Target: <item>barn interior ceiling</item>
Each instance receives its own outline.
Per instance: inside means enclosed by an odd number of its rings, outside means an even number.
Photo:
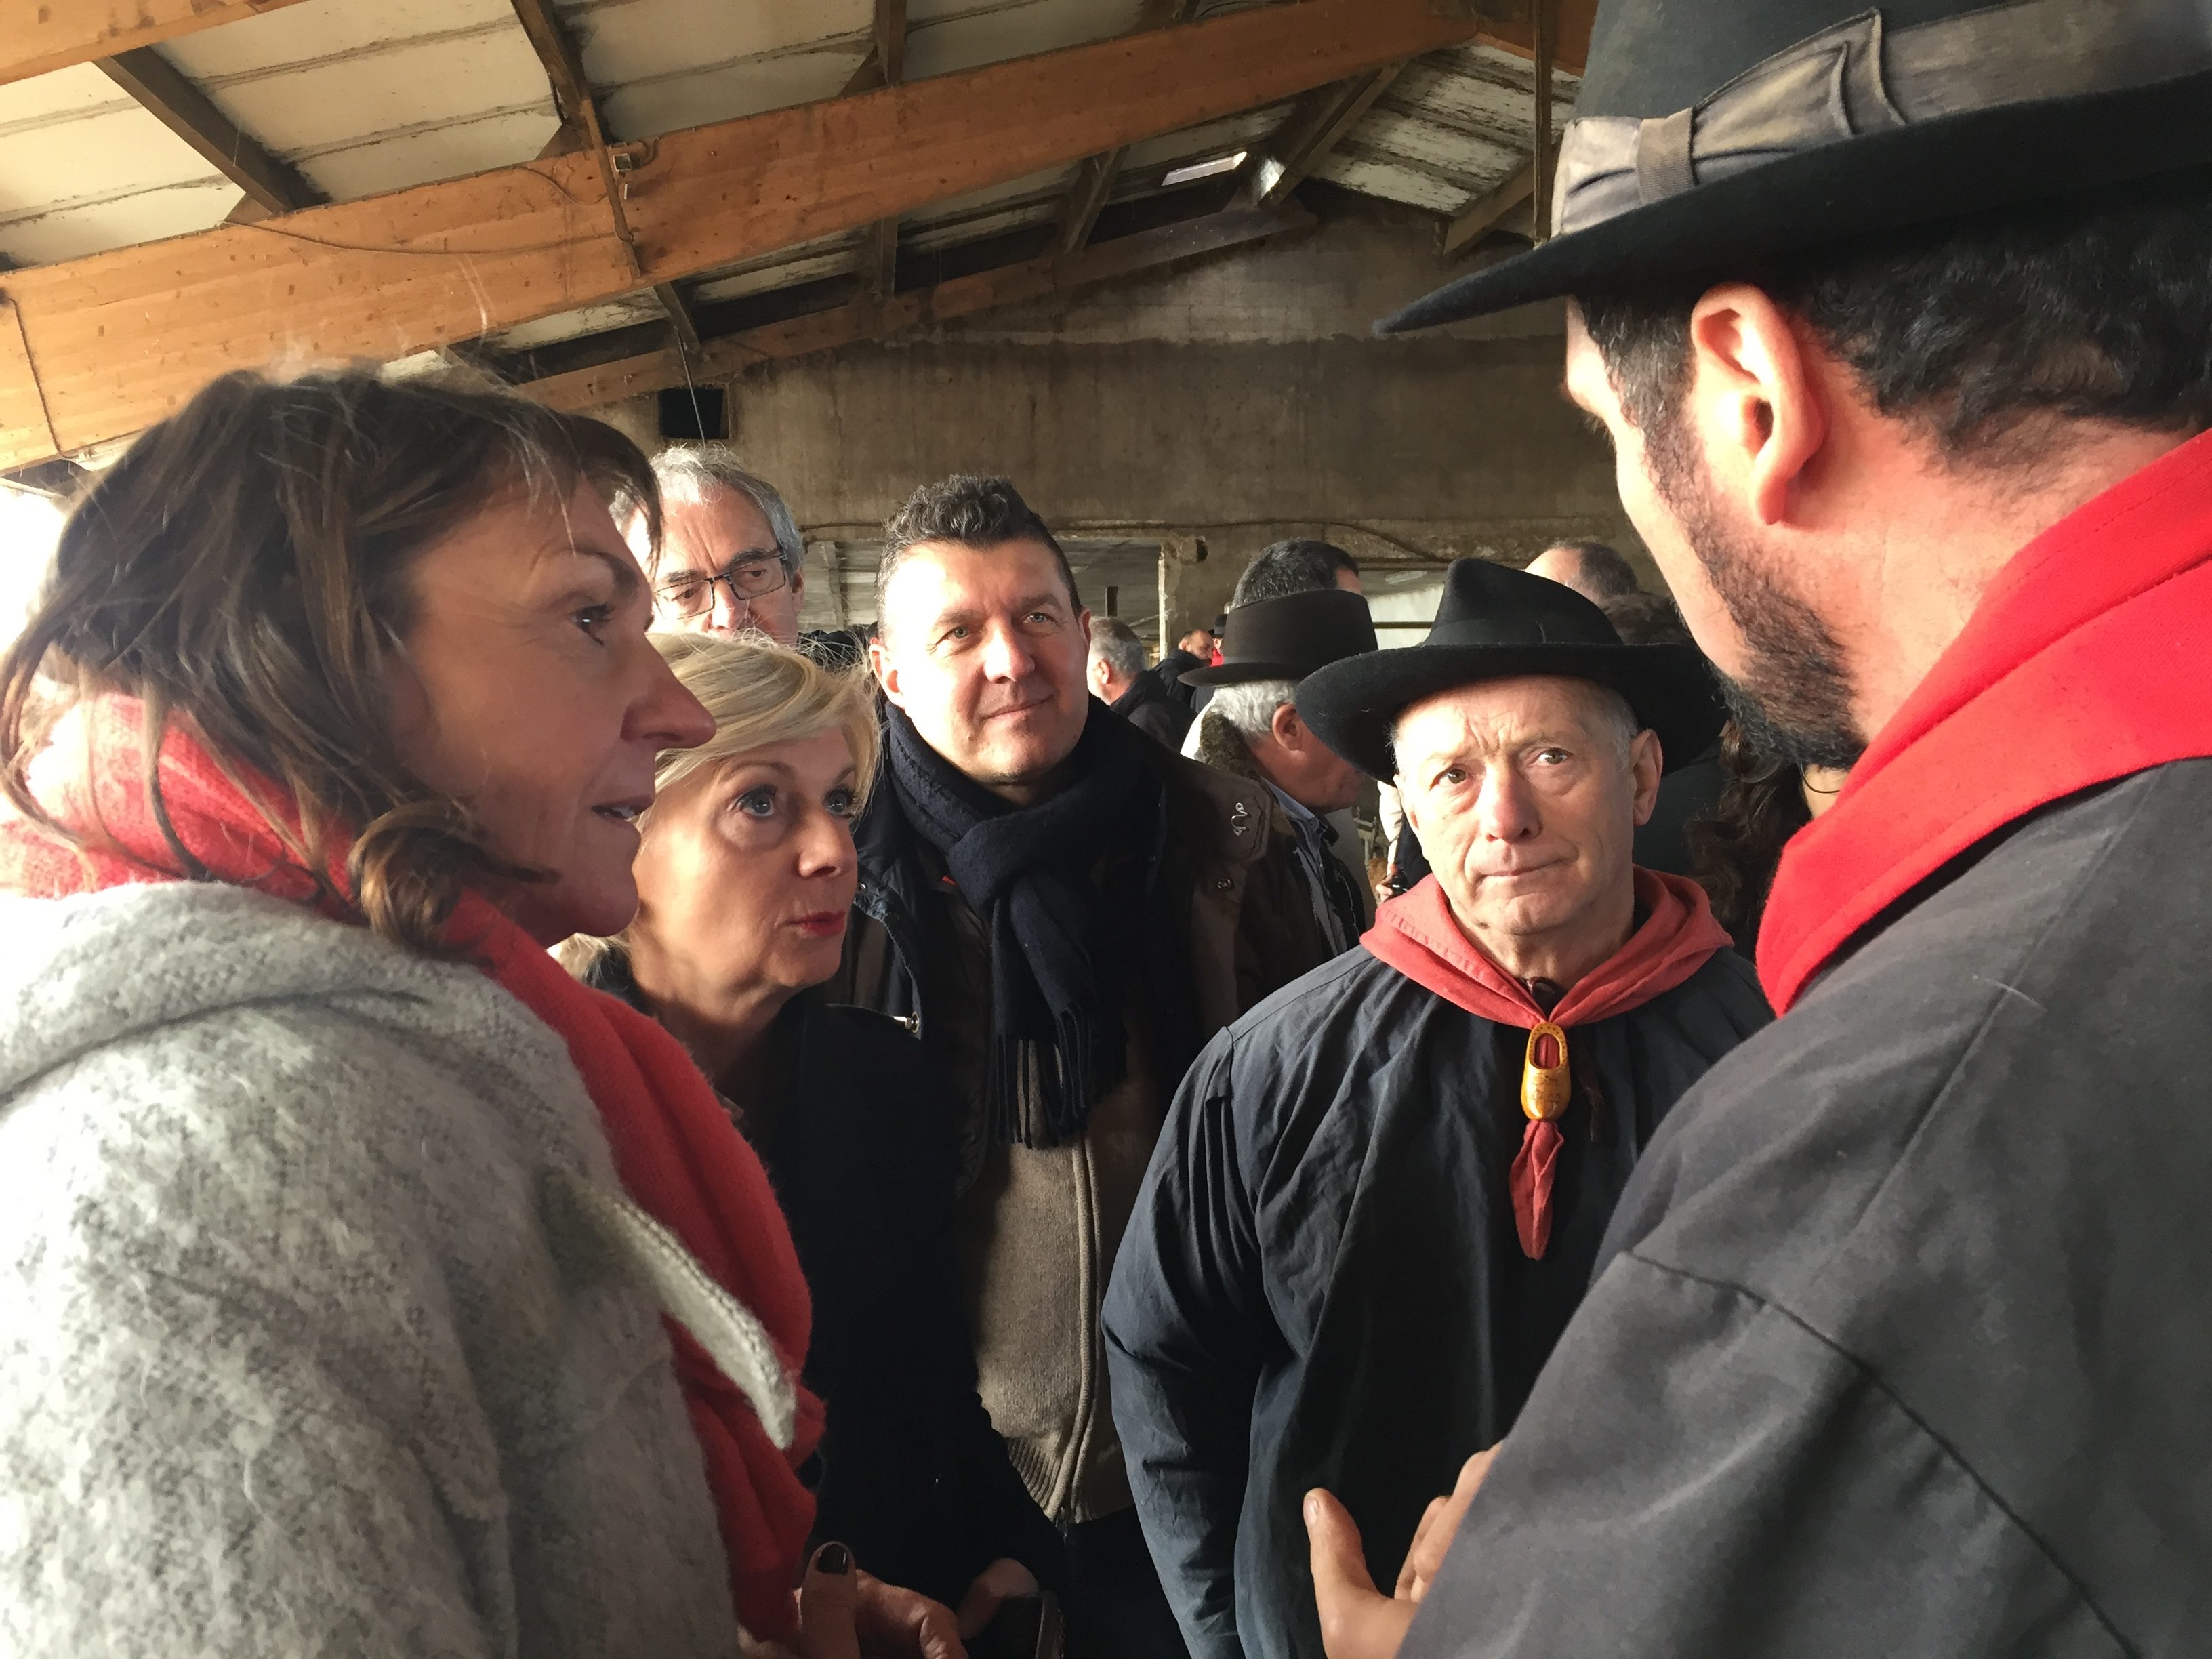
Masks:
[[[1530,209],[1548,139],[1571,114],[1595,0],[0,0],[0,469],[20,472],[126,438],[227,368],[337,360],[474,366],[551,402],[579,407],[1152,269],[1308,225],[1307,179],[1433,215],[1443,258],[1498,230],[1539,234]]]

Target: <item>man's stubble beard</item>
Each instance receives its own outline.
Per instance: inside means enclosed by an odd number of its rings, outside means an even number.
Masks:
[[[1700,459],[1692,453],[1684,422],[1678,418],[1647,435],[1646,453],[1651,480],[1744,641],[1747,659],[1741,678],[1712,669],[1734,720],[1753,750],[1795,766],[1851,769],[1868,745],[1853,713],[1854,684],[1835,637],[1818,612],[1765,569],[1759,554],[1716,502]]]

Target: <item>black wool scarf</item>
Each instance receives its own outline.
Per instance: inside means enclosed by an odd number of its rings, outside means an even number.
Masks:
[[[1091,1108],[1125,1075],[1127,1033],[1096,872],[1109,848],[1139,849],[1148,842],[1161,792],[1146,761],[1150,739],[1093,699],[1085,731],[1070,758],[1071,781],[1056,793],[1030,807],[1016,808],[964,775],[927,744],[899,708],[887,708],[888,775],[912,829],[942,854],[957,890],[984,921],[990,944],[993,997],[991,1060],[985,1101],[985,1132],[995,1144],[1050,1147],[1080,1134]]]

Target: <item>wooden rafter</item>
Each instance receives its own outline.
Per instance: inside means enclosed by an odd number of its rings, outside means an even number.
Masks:
[[[1553,127],[1553,76],[1558,22],[1558,0],[1534,0],[1532,27],[1534,33],[1533,60],[1534,88],[1533,143],[1530,173],[1533,196],[1531,215],[1534,240],[1540,242],[1549,238],[1553,180],[1557,154]]]
[[[148,47],[167,39],[278,9],[296,0],[0,0],[0,84]]]
[[[696,352],[702,343],[696,320],[688,301],[673,283],[655,284],[652,291],[666,314],[681,347]]]
[[[1087,245],[1118,173],[1128,147],[1123,146],[1086,158],[1079,168],[1076,179],[1063,206],[1054,246],[1056,252],[1076,252]]]
[[[627,204],[645,281],[615,235],[600,155],[578,153],[7,274],[0,289],[14,303],[27,348],[19,362],[0,356],[0,466],[18,465],[133,432],[173,409],[216,373],[257,362],[398,357],[842,233],[1114,148],[1293,97],[1311,88],[1473,37],[1478,22],[1441,15],[1429,0],[1304,0],[1038,55],[847,99],[784,109],[659,137],[639,156]]]
[[[698,376],[729,375],[759,362],[805,356],[864,340],[884,338],[905,331],[1002,306],[1071,290],[1313,225],[1316,220],[1294,206],[1270,210],[1236,209],[1114,239],[1074,254],[1051,255],[956,278],[882,302],[860,301],[706,341],[691,369]],[[523,383],[518,390],[554,407],[581,409],[684,384],[685,366],[678,354],[665,349]]]
[[[1087,157],[1081,165],[1060,210],[1053,246],[1056,252],[1079,252],[1089,242],[1129,148],[1123,144]],[[1166,27],[1187,22],[1194,15],[1198,0],[1145,0],[1138,26],[1140,30]]]
[[[553,9],[551,0],[509,0],[544,70],[565,128],[574,131],[597,163],[605,202],[617,239],[625,253],[634,275],[644,275],[644,263],[627,209],[628,187],[585,71],[576,43]]]
[[[246,198],[270,214],[289,213],[318,204],[325,198],[292,167],[274,156],[218,109],[202,89],[153,47],[139,47],[96,60],[98,69],[245,192]]]
[[[1352,77],[1310,95],[1286,121],[1283,129],[1270,143],[1254,176],[1254,200],[1264,206],[1283,200],[1349,134],[1412,61],[1408,58]]]
[[[904,82],[908,0],[875,0],[872,31],[872,56],[884,86],[895,88]],[[886,298],[896,292],[899,216],[889,216],[877,222],[865,244],[862,272],[866,290],[878,299]]]
[[[1443,252],[1448,258],[1465,250],[1500,224],[1513,210],[1531,200],[1534,187],[1534,165],[1533,158],[1453,220],[1444,233]]]

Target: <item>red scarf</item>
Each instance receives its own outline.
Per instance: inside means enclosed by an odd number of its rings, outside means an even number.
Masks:
[[[811,1307],[792,1241],[762,1166],[681,1046],[647,1016],[580,984],[487,900],[465,896],[448,930],[503,988],[561,1036],[601,1118],[622,1182],[638,1204],[670,1230],[714,1279],[762,1321],[788,1372],[796,1376],[808,1343]],[[682,1327],[669,1322],[677,1370],[714,1498],[740,1623],[757,1636],[781,1640],[795,1630],[793,1590],[814,1510],[812,1498],[794,1473],[821,1437],[821,1405],[800,1389],[797,1437],[788,1451],[777,1449],[744,1397]],[[33,768],[33,790],[59,821],[89,828],[93,805],[115,839],[145,864],[109,851],[78,855],[15,817],[0,817],[0,890],[46,897],[174,878],[173,858],[155,824],[140,784],[140,705],[115,696],[73,714]],[[297,901],[312,898],[313,886],[252,805],[195,739],[173,726],[160,761],[164,798],[180,842],[218,877]],[[273,803],[282,799],[272,785],[247,775],[253,795]],[[87,790],[82,772],[88,730],[94,786]]]
[[[1869,746],[1832,808],[1790,842],[1775,878],[1759,943],[1759,972],[1775,1009],[1785,1013],[1837,952],[1881,913],[1951,860],[2007,825],[2063,797],[2165,763],[2212,755],[2212,681],[2203,656],[2212,631],[2212,433],[2194,439],[2093,501],[2031,542],[2001,570],[1961,633]]]
[[[1522,982],[1490,960],[1462,930],[1434,874],[1378,909],[1376,923],[1361,942],[1369,952],[1425,988],[1481,1018],[1533,1031],[1547,1024],[1563,1028],[1627,1012],[1686,981],[1731,939],[1713,917],[1704,889],[1687,878],[1638,869],[1633,871],[1637,905],[1647,917],[1615,955],[1577,981],[1547,1014]],[[1548,1246],[1554,1172],[1564,1138],[1555,1121],[1530,1119],[1508,1179],[1519,1239],[1527,1255],[1540,1259]]]

